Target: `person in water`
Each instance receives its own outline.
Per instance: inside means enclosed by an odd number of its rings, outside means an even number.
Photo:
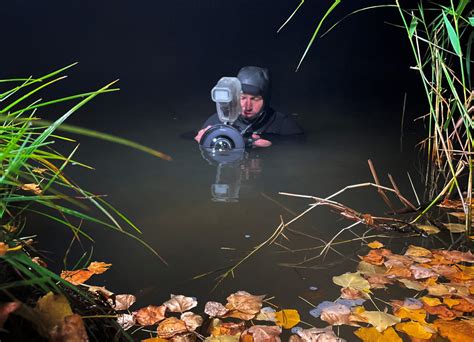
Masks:
[[[268,69],[254,66],[246,66],[241,68],[237,76],[241,83],[242,91],[240,101],[242,109],[242,113],[232,125],[243,131],[245,128],[250,127],[245,131],[252,132],[252,145],[258,147],[268,147],[272,145],[270,139],[272,135],[277,135],[286,136],[303,134],[303,130],[298,124],[292,116],[276,111],[270,107],[271,87],[271,83],[270,74]],[[212,126],[220,123],[217,112],[207,119],[197,134],[194,139],[199,143],[204,133]]]

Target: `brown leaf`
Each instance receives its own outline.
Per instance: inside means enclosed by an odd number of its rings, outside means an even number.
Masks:
[[[447,320],[451,320],[455,319],[458,315],[454,311],[450,310],[447,306],[443,305],[431,306],[424,303],[423,307],[426,312],[433,315],[438,315],[440,319]]]
[[[368,297],[367,293],[362,291],[350,288],[341,288],[341,298],[346,299],[358,299],[362,298],[367,299]]]
[[[397,266],[389,268],[385,274],[388,278],[411,278],[412,276],[412,274],[410,270],[405,267],[395,267]]]
[[[411,289],[418,291],[422,291],[422,290],[426,289],[426,286],[420,282],[411,280],[409,279],[397,279],[397,281],[403,284],[406,288]]]
[[[55,342],[87,342],[89,341],[88,337],[83,320],[78,314],[74,314],[63,318],[62,322],[54,327],[50,332],[50,341]]]
[[[233,317],[242,319],[246,320],[251,319],[259,312],[262,307],[262,302],[265,296],[263,295],[251,295],[250,293],[243,291],[239,291],[226,298],[228,302],[225,307],[230,311],[224,317]]]
[[[359,258],[363,259],[362,260],[370,264],[379,266],[382,265],[383,265],[384,261],[385,260],[383,255],[382,254],[383,249],[371,249],[368,254]]]
[[[63,279],[71,283],[71,284],[78,285],[86,282],[94,273],[89,270],[85,270],[81,269],[82,270],[68,271],[62,271],[60,275]]]
[[[458,298],[455,300],[459,301],[459,304],[454,305],[453,304],[452,309],[463,312],[468,313],[470,313],[474,312],[474,303],[471,302],[464,298]]]
[[[181,312],[181,313],[189,310],[197,306],[197,301],[195,298],[191,297],[187,297],[183,295],[175,295],[171,294],[171,298],[167,301],[162,304],[167,307],[167,309],[171,312]]]
[[[385,266],[381,266],[373,265],[364,261],[360,261],[358,265],[357,270],[358,271],[362,274],[366,275],[377,274],[381,274],[385,273],[387,269]]]
[[[186,312],[181,315],[180,319],[185,322],[186,328],[190,331],[195,331],[198,327],[202,325],[204,319],[200,316],[191,312]]]
[[[8,318],[10,313],[11,313],[15,311],[21,306],[21,302],[9,302],[0,305],[0,330],[3,329],[4,324]]]
[[[34,257],[30,260],[36,264],[41,266],[47,268],[47,265],[45,261],[38,257]]]
[[[188,332],[185,322],[175,317],[169,317],[163,321],[158,325],[157,332],[159,338],[169,339],[170,338],[178,334]]]
[[[183,334],[179,334],[172,337],[169,341],[174,342],[193,342],[197,341],[197,337],[195,333],[181,333]],[[164,342],[169,340],[164,339],[160,340],[163,342]]]
[[[281,327],[277,326],[254,325],[242,333],[242,339],[246,335],[251,335],[253,339],[252,340],[256,342],[279,342],[281,341],[279,336],[282,331]]]
[[[439,276],[435,272],[428,268],[422,266],[416,265],[410,265],[410,270],[412,274],[414,279],[424,279],[432,277],[436,277]]]
[[[165,318],[166,306],[163,305],[159,306],[149,305],[149,306],[142,308],[135,312],[135,318],[137,323],[144,326],[153,325],[161,321]]]
[[[224,305],[218,302],[208,301],[205,306],[204,312],[211,317],[220,317],[224,315],[228,312]]]
[[[433,256],[432,255],[431,251],[422,247],[414,246],[415,245],[410,245],[404,255],[408,257],[419,257],[430,258]]]
[[[91,262],[87,269],[93,273],[94,274],[101,274],[105,272],[109,269],[112,264],[108,264],[103,262]]]
[[[24,184],[20,187],[22,190],[29,191],[33,192],[35,195],[39,195],[42,194],[42,191],[39,185],[34,183],[30,183],[28,184]]]
[[[454,251],[439,250],[435,250],[434,249],[433,254],[441,255],[442,256],[446,259],[455,262],[453,263],[464,262],[474,263],[474,256],[471,252],[471,251],[466,252]]]
[[[343,339],[338,337],[333,331],[331,326],[328,326],[322,329],[319,328],[301,329],[296,332],[298,336],[302,338],[302,342],[347,342]]]
[[[394,280],[388,279],[385,275],[381,274],[372,274],[367,277],[367,279],[370,284],[370,288],[373,289],[382,288],[386,288],[385,284],[392,284]]]
[[[115,300],[112,300],[112,298],[109,299],[108,302],[111,303],[113,308],[118,311],[122,310],[126,310],[136,302],[136,298],[134,295],[128,294],[120,294],[115,296]]]
[[[465,233],[466,231],[466,226],[465,224],[453,223],[443,223],[444,226],[452,233]]]
[[[104,287],[98,286],[90,286],[86,289],[88,289],[88,291],[93,293],[99,296],[102,296],[106,298],[109,303],[113,306],[113,302],[111,298],[109,298],[115,294]]]
[[[413,260],[405,256],[400,255],[396,254],[392,254],[392,255],[387,256],[387,260],[383,264],[388,268],[393,267],[397,267],[406,268],[413,264]]]
[[[454,276],[459,270],[457,267],[449,265],[444,265],[440,264],[442,265],[433,265],[431,268],[433,271],[437,273],[437,274],[449,279],[453,278]]]
[[[345,325],[343,324],[351,325],[350,319],[351,311],[346,305],[335,303],[322,309],[320,319],[332,325]]]

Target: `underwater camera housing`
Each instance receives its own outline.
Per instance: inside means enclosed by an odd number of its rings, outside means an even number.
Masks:
[[[214,152],[224,152],[236,149],[241,150],[245,150],[245,141],[240,131],[232,125],[241,113],[240,97],[241,95],[241,84],[238,78],[234,77],[222,77],[211,91],[211,99],[215,102],[219,119],[222,123],[210,127],[202,136],[200,143],[203,148],[212,150]]]

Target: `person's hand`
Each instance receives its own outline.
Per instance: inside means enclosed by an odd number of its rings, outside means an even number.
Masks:
[[[198,131],[197,135],[194,138],[195,141],[199,143],[203,135],[211,126],[209,124],[208,126]]]
[[[268,147],[272,145],[271,141],[264,139],[261,138],[260,135],[256,134],[252,134],[252,139],[254,139],[253,143],[253,146],[260,147]]]

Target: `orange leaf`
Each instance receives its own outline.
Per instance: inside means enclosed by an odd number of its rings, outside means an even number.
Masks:
[[[166,339],[170,338],[178,334],[188,332],[185,322],[175,317],[170,317],[161,322],[158,327],[157,330],[158,337]]]
[[[165,318],[166,307],[164,305],[158,306],[150,305],[140,309],[135,313],[136,322],[140,325],[146,326],[155,324],[161,321]]]
[[[0,242],[0,256],[5,255],[7,252],[9,247],[6,243],[2,242]]]
[[[448,339],[452,342],[461,342],[472,341],[472,336],[474,336],[474,327],[468,323],[464,321],[451,321],[438,320],[434,321],[435,328],[437,328],[440,335]]]
[[[88,270],[78,270],[74,271],[62,271],[60,275],[60,277],[69,282],[75,285],[78,285],[86,282],[94,273]]]
[[[372,242],[367,245],[369,247],[374,249],[378,249],[384,247],[384,245],[380,242],[376,240]]]
[[[434,306],[430,306],[425,303],[424,304],[424,309],[430,314],[434,315],[438,315],[440,319],[447,320],[452,320],[456,318],[457,314],[443,305]]]
[[[453,309],[458,311],[465,312],[469,313],[474,312],[474,304],[471,302],[463,298],[456,299],[459,301],[459,304],[453,305],[452,308]]]
[[[451,308],[455,305],[459,304],[461,302],[458,300],[454,299],[450,297],[448,297],[443,299],[444,304],[445,304],[450,308]]]
[[[218,325],[212,327],[211,334],[211,335],[215,337],[218,336],[233,336],[242,333],[245,329],[245,323],[243,322],[238,323],[230,322],[225,322],[227,323],[223,323],[217,324]]]
[[[382,254],[383,249],[375,249],[377,250],[372,249],[367,255],[360,257],[362,260],[370,264],[375,265],[379,265],[377,266],[383,265],[384,261],[384,257]]]
[[[94,274],[101,274],[105,272],[109,269],[112,264],[108,264],[103,262],[91,262],[87,269],[93,273]]]
[[[432,257],[432,253],[429,250],[422,247],[421,247],[410,245],[404,255],[410,257],[421,257],[430,258]]]

